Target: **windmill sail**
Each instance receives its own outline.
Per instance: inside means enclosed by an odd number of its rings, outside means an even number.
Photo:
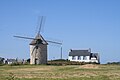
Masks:
[[[35,40],[35,38],[26,37],[20,36],[12,36],[15,37],[19,38],[28,39]]]
[[[39,35],[42,27],[43,19],[43,15],[41,18],[39,29],[38,32]]]
[[[44,26],[45,20],[45,16],[40,16],[39,19],[39,24],[38,22],[39,26],[38,24],[38,30],[37,34],[40,34]]]

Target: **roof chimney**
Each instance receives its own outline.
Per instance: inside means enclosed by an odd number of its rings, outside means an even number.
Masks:
[[[91,48],[89,48],[88,51],[89,52],[91,53]]]
[[[72,52],[72,49],[69,50]]]

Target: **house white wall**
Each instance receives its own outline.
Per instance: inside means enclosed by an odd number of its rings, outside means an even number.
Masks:
[[[72,61],[83,62],[90,62],[90,56],[81,56],[80,55],[80,59],[78,59],[79,56],[74,56],[74,58],[73,60],[73,56],[69,56],[68,59],[68,60]],[[85,59],[83,58],[85,57]]]
[[[98,63],[98,60],[95,58],[91,58],[91,62],[95,62]]]
[[[68,60],[72,61],[81,62],[92,62],[99,63],[97,59],[95,58],[91,58],[90,60],[90,56],[86,56],[86,59],[84,61],[83,57],[85,56],[81,56],[81,59],[78,59],[78,56],[74,56],[74,58],[73,60],[73,56],[69,56],[68,59]]]
[[[12,64],[14,62],[8,62],[8,64]]]

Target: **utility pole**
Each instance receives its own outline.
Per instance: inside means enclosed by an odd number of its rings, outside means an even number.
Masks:
[[[62,44],[61,46],[61,60],[62,58]]]

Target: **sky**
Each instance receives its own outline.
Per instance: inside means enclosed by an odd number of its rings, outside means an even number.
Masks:
[[[17,35],[31,37],[35,37],[36,34],[38,30],[38,17],[41,16],[45,16],[46,18],[45,23],[42,30],[41,31],[42,36],[46,39],[49,40],[58,41],[62,41],[63,43],[63,58],[66,59],[68,58],[69,50],[72,49],[87,49],[91,48],[92,52],[99,53],[100,55],[100,59],[101,63],[104,63],[116,61],[120,61],[120,35],[119,37],[120,31],[120,0],[0,0],[0,37],[1,35],[0,42],[1,46],[0,47],[0,55],[1,57],[10,58],[14,58],[27,59],[30,57],[29,52],[29,44],[31,40],[18,39],[12,36]],[[60,45],[51,44],[49,45],[48,46],[48,59],[56,59],[60,58]]]

